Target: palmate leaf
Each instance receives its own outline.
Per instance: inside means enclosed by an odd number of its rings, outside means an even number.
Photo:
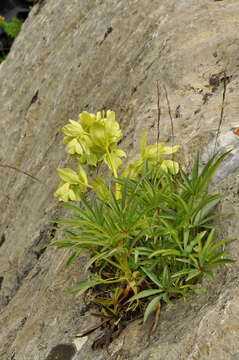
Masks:
[[[191,214],[191,213],[190,209],[188,205],[180,195],[176,194],[172,194],[172,198],[174,198],[177,203],[183,211],[186,216],[190,216]]]
[[[111,250],[104,251],[100,253],[97,254],[90,259],[87,263],[85,269],[87,271],[93,263],[99,260],[105,259],[103,260],[105,260],[112,257],[116,256],[116,255],[128,253],[127,249],[118,247],[120,248],[118,248]],[[120,267],[118,266],[117,266],[118,268]]]
[[[144,215],[147,213],[148,209],[140,209],[140,200],[135,196],[128,197],[126,202],[126,186],[123,182],[123,185],[121,185],[122,189],[123,198],[117,200],[114,192],[110,191],[110,199],[108,203],[108,206],[110,209],[108,209],[106,219],[111,209],[110,215],[112,219],[112,226],[115,227],[117,226],[118,230],[129,235],[135,230],[139,229],[141,231],[144,225],[146,225],[145,219]],[[134,236],[136,235],[134,232]]]
[[[188,195],[193,195],[194,193],[193,185],[192,185],[191,181],[184,171],[183,170],[181,167],[179,170],[180,175],[183,180],[183,183],[179,182],[180,187],[185,191],[183,192],[190,194]]]
[[[92,257],[91,257],[89,261],[88,260],[85,267],[85,271],[87,271],[92,265],[92,264],[98,260],[100,260],[104,258],[104,256],[108,253],[108,249],[107,251],[103,251],[99,253],[98,253]]]
[[[210,158],[204,166],[201,171],[199,171],[200,165],[200,158],[198,153],[194,159],[193,168],[192,166],[191,176],[186,174],[181,168],[180,170],[180,174],[183,181],[182,185],[179,181],[179,186],[184,189],[183,198],[188,198],[188,196],[195,195],[199,196],[203,194],[207,189],[208,185],[210,182],[217,169],[220,165],[223,160],[227,157],[230,152],[229,151],[221,155],[217,153]]]
[[[220,156],[217,152],[212,158],[210,158],[204,167],[199,177],[199,180],[197,186],[197,193],[201,193],[207,188],[209,183],[211,180],[217,169],[221,163],[228,155],[231,151],[231,150],[227,152],[221,155]]]
[[[213,253],[217,250],[221,248],[222,246],[235,240],[236,239],[231,238],[227,238],[229,239],[226,239],[219,241],[214,244],[210,246],[209,253]]]
[[[111,239],[111,230],[112,230],[107,222],[108,217],[103,216],[102,204],[95,202],[94,207],[89,207],[89,204],[82,197],[83,207],[76,210],[79,215],[80,216],[76,216],[72,219],[59,219],[55,222],[59,223],[63,223],[68,224],[77,229],[77,228],[81,230],[81,233],[90,233],[110,239]],[[70,203],[67,207],[74,210],[75,209]]]
[[[201,266],[203,266],[205,262],[207,257],[209,254],[209,248],[213,241],[215,236],[215,228],[213,228],[210,232],[206,240],[204,246],[203,244],[202,249],[199,253],[199,261]]]
[[[196,251],[195,248],[196,244],[198,246],[199,252],[202,250],[202,240],[205,236],[207,233],[207,231],[203,231],[203,232],[198,233],[195,238],[190,241],[189,243],[184,249],[183,255],[186,256],[190,255],[193,251],[193,248],[195,252]]]
[[[221,195],[217,194],[216,195],[208,196],[205,197],[207,198],[202,199],[195,209],[192,214],[192,224],[195,225],[200,226],[200,225],[204,220],[207,215],[214,209],[221,199]]]
[[[65,231],[63,230],[70,228],[68,227],[74,228],[74,232],[78,235],[73,238],[76,240],[84,238],[91,238],[92,240],[93,235],[96,239],[100,238],[106,241],[111,241],[112,239],[112,235],[107,227],[107,223],[106,223],[102,225],[90,220],[84,220],[78,219],[74,220],[68,219],[63,219],[61,220],[59,219],[55,221],[58,223],[62,223],[69,224],[69,226],[59,228],[61,229],[59,230]],[[118,234],[113,234],[115,238],[115,242]],[[76,229],[79,229],[79,232],[77,233]],[[72,237],[71,240],[73,239]]]

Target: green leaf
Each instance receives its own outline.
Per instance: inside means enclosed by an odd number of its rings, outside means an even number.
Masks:
[[[136,160],[127,164],[121,175],[123,177],[127,177],[131,179],[136,179],[139,174],[141,171],[143,163],[143,160],[140,158]]]
[[[228,263],[232,263],[236,262],[235,260],[224,258],[225,259],[220,259],[216,261],[214,261],[211,263],[206,264],[206,265],[203,267],[207,269],[215,267],[219,265],[227,264]]]
[[[219,156],[217,152],[212,158],[210,158],[204,167],[200,175],[200,183],[198,187],[198,191],[202,192],[208,185],[212,177],[215,173],[217,169],[221,163],[228,155],[231,151],[231,150]]]
[[[79,294],[77,295],[82,295],[85,291],[92,287],[96,286],[96,285],[100,284],[100,282],[93,280],[90,280],[86,281],[81,281],[74,286],[70,291],[70,292],[75,293]]]
[[[149,258],[153,258],[152,257],[160,255],[165,256],[180,256],[181,254],[181,252],[175,249],[164,249],[160,250],[157,250],[150,255]]]
[[[204,231],[199,233],[198,233],[195,238],[191,241],[190,242],[188,246],[186,247],[184,251],[185,251],[186,255],[188,255],[192,253],[193,249],[195,250],[195,245],[198,245],[198,251],[200,252],[202,249],[202,240],[206,234],[208,232]]]
[[[108,252],[108,250],[100,253],[97,253],[95,256],[91,257],[89,261],[86,263],[85,270],[86,272],[89,269],[92,264],[98,260],[103,259]]]
[[[70,257],[68,259],[66,263],[66,265],[67,267],[75,263],[75,262],[77,258],[81,253],[81,252],[86,249],[82,248],[79,248],[81,249],[78,249],[72,253]]]
[[[186,281],[188,281],[195,277],[199,276],[200,274],[201,276],[201,271],[197,270],[192,270],[188,272],[188,277],[187,275]]]
[[[213,245],[210,246],[210,250],[209,253],[213,253],[217,250],[221,248],[222,246],[235,240],[236,239],[230,238],[226,239],[225,239],[217,242]]]
[[[191,269],[190,271],[190,267],[189,269],[181,270],[172,274],[172,277],[173,279],[179,277],[183,277],[189,273],[190,273]]]
[[[104,259],[105,260],[116,255],[121,254],[127,253],[127,249],[123,248],[115,248],[117,249],[113,249],[110,251],[108,250],[101,253],[97,254],[90,259],[87,263],[86,266],[86,270],[88,270],[92,264],[98,260]]]
[[[158,296],[157,296],[151,300],[146,308],[146,309],[144,313],[144,322],[146,322],[149,316],[152,312],[156,310],[157,306],[160,302],[161,298],[162,300],[162,295]]]
[[[166,265],[164,265],[162,277],[162,283],[164,288],[168,288],[171,284],[171,278],[170,274],[167,263]]]
[[[156,289],[147,289],[149,290],[144,290],[139,293],[140,294],[135,295],[128,300],[128,302],[131,302],[132,301],[141,299],[147,297],[161,293],[164,290]]]
[[[185,212],[185,216],[190,216],[190,210],[188,205],[180,195],[176,194],[172,194],[172,197],[175,198],[182,207]]]
[[[17,18],[12,18],[11,22],[7,22],[2,20],[0,22],[0,26],[4,31],[7,35],[8,36],[12,38],[16,38],[19,33],[21,29],[22,23],[22,21]]]
[[[142,267],[142,269],[149,278],[150,279],[152,280],[154,284],[155,284],[160,288],[162,288],[162,286],[159,280],[155,274],[151,271],[148,269],[144,267]]]
[[[202,251],[199,252],[199,257],[200,265],[203,266],[205,262],[207,257],[209,254],[209,248],[213,241],[215,236],[215,228],[213,228],[209,234],[205,242],[205,243],[202,248]]]
[[[199,172],[199,153],[197,153],[196,157],[195,157],[192,169],[192,181],[194,182],[198,180]]]
[[[207,196],[202,200],[194,211],[192,215],[192,222],[193,224],[197,224],[199,226],[208,214],[214,209],[221,199],[221,197],[219,194],[215,194],[217,195]]]

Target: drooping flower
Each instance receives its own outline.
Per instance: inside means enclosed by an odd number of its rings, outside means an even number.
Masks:
[[[58,197],[59,200],[65,202],[69,200],[76,201],[80,201],[80,194],[85,192],[88,186],[89,186],[86,173],[85,172],[81,165],[78,165],[78,172],[77,174],[74,170],[67,168],[57,169],[57,171],[60,177],[61,181],[61,182],[58,188],[54,194],[55,197]]]

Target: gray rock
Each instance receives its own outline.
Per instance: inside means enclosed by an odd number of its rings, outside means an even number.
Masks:
[[[158,328],[148,344],[147,328],[138,321],[133,323],[109,346],[109,354],[104,350],[91,351],[91,344],[95,335],[78,339],[75,334],[94,324],[96,320],[88,314],[80,315],[83,307],[82,299],[65,293],[65,289],[87,276],[82,270],[85,257],[69,269],[64,266],[68,253],[51,248],[41,253],[41,248],[55,235],[46,229],[57,215],[55,209],[56,201],[52,195],[58,183],[55,168],[64,166],[66,160],[60,129],[70,118],[75,119],[82,110],[94,112],[104,108],[115,110],[125,135],[121,147],[128,152],[131,159],[138,151],[139,135],[148,129],[151,142],[155,142],[157,130],[157,109],[156,80],[167,87],[174,123],[174,139],[172,137],[165,94],[161,91],[160,102],[162,110],[160,129],[160,140],[184,145],[180,157],[188,164],[197,150],[208,151],[212,149],[220,115],[223,90],[223,74],[225,70],[228,78],[224,117],[218,142],[220,149],[233,147],[233,153],[219,174],[214,186],[226,195],[220,207],[231,216],[219,220],[222,237],[238,237],[239,224],[238,219],[238,136],[232,133],[232,127],[239,127],[238,112],[238,81],[239,55],[238,32],[239,13],[238,0],[225,1],[197,0],[166,0],[162,1],[128,0],[47,0],[34,6],[8,57],[0,66],[0,107],[1,111],[0,130],[0,163],[17,167],[40,179],[43,185],[20,173],[6,168],[0,168],[0,238],[6,241],[0,241],[0,309],[0,358],[4,360],[46,360],[59,345],[69,344],[69,352],[74,360],[124,359],[205,360],[238,359],[239,309],[238,264],[228,265],[216,271],[214,281],[205,281],[206,294],[188,299],[187,303],[177,302],[163,310]],[[238,257],[238,241],[227,246],[231,256]],[[76,354],[70,352],[74,345]]]

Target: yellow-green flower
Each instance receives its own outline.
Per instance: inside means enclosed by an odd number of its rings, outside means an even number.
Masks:
[[[79,115],[79,121],[85,131],[89,132],[89,130],[93,124],[96,120],[96,116],[93,114],[89,113],[85,111]]]
[[[163,171],[168,172],[174,175],[178,173],[179,169],[179,165],[176,161],[170,160],[165,160],[163,156],[172,154],[176,152],[181,148],[178,145],[174,146],[168,146],[163,142],[153,145],[147,145],[147,133],[144,133],[141,138],[140,145],[140,149],[141,155],[134,162],[128,163],[122,174],[123,177],[137,178],[141,171],[143,164],[147,160],[149,168],[156,167],[160,167]]]
[[[172,174],[172,175],[176,175],[179,171],[179,165],[176,161],[170,160],[163,160],[160,167],[166,172],[168,172]]]
[[[90,136],[83,128],[79,122],[73,120],[69,120],[70,124],[67,125],[62,128],[62,132],[66,135],[63,141],[65,145],[66,143],[66,151],[71,154],[76,154],[81,155],[85,153],[89,153],[91,152],[91,148],[93,144],[91,140]]]
[[[61,201],[66,202],[70,200],[73,201],[80,201],[80,196],[79,192],[75,190],[74,192],[73,187],[71,184],[67,183],[61,183],[61,184],[54,194],[54,196],[58,198],[60,202]]]
[[[87,176],[84,170],[81,166],[82,165],[78,165],[78,173],[77,173],[71,169],[67,168],[57,169],[57,171],[61,179],[61,182],[58,189],[57,190],[54,194],[54,196],[58,197],[60,201],[64,201],[65,202],[69,200],[75,201],[79,201],[80,199],[80,194],[86,191],[87,187],[89,187]]]
[[[104,113],[98,112],[96,116],[96,121],[92,123],[92,124],[89,131],[91,136],[92,141],[99,149],[99,151],[101,151],[105,152],[109,150],[111,146],[113,146],[117,144],[120,139],[121,139],[122,135],[119,125],[115,119],[115,113],[112,111],[108,110],[106,114],[106,118]]]

